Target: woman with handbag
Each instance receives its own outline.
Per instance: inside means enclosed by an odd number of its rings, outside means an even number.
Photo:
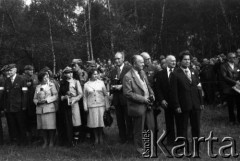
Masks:
[[[103,132],[104,122],[103,120],[104,112],[109,109],[109,104],[107,92],[106,88],[103,81],[99,80],[98,79],[98,74],[99,74],[97,69],[91,69],[88,74],[90,79],[89,81],[85,83],[84,88],[83,103],[84,101],[84,110],[88,112],[87,125],[88,127],[93,129],[93,131],[95,139],[95,144],[102,144],[103,142],[103,136],[102,138]]]
[[[58,93],[54,84],[55,83],[49,82],[49,78],[47,73],[45,72],[40,72],[38,76],[38,78],[40,83],[36,88],[33,100],[37,107],[36,106],[37,122],[37,129],[42,130],[44,143],[43,146],[45,149],[48,144],[48,139],[49,141],[49,147],[53,147],[54,138],[56,127],[56,108],[54,102],[58,101]]]

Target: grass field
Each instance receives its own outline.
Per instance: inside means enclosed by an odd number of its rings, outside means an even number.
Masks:
[[[41,146],[32,145],[32,146],[21,147],[10,145],[5,145],[0,147],[0,161],[43,161],[41,160],[50,161],[66,161],[89,160],[125,160],[129,161],[142,160],[146,160],[145,158],[141,158],[135,151],[133,145],[129,144],[120,144],[117,142],[118,136],[118,131],[116,125],[116,118],[111,128],[104,128],[105,134],[105,138],[104,145],[95,147],[90,143],[85,142],[77,146],[72,148],[58,147],[57,146],[51,149],[42,149]],[[206,108],[202,113],[202,119],[201,136],[208,137],[211,130],[215,136],[219,138],[219,143],[214,143],[214,153],[218,153],[218,149],[223,145],[227,144],[227,141],[222,145],[220,142],[224,136],[230,136],[236,140],[237,148],[238,152],[240,152],[240,125],[235,125],[229,126],[228,124],[227,109],[222,107],[223,108],[218,108],[210,109]],[[224,160],[240,160],[240,156],[237,158],[231,157],[227,159],[220,157],[214,158],[210,158],[207,154],[207,143],[203,143],[201,146],[200,159],[190,158],[184,158],[180,159],[176,158],[168,158],[158,151],[158,157],[150,160],[166,160],[170,161],[174,160],[178,161],[185,160],[217,160],[215,161]],[[159,124],[160,134],[164,128],[164,116],[162,112],[158,117]],[[5,133],[7,131],[6,126],[4,129]]]

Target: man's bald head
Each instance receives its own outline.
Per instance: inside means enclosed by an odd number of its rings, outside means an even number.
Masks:
[[[176,66],[176,60],[175,56],[171,55],[168,55],[166,58],[166,62],[168,67],[171,68],[175,68]]]
[[[143,69],[144,65],[144,60],[142,56],[140,55],[134,55],[132,58],[132,64],[134,68],[134,69],[139,71]]]
[[[144,64],[146,65],[150,65],[151,63],[151,59],[150,55],[146,52],[142,52],[140,55],[142,56],[144,60]]]

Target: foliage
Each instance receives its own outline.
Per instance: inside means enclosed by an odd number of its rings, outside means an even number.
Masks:
[[[223,52],[234,51],[239,48],[240,38],[240,30],[239,32],[240,19],[239,15],[240,9],[240,1],[236,0],[166,0],[163,20],[162,33],[160,33],[164,0],[91,0],[91,21],[84,22],[84,14],[87,14],[86,0],[33,0],[30,6],[26,6],[22,0],[2,0],[0,4],[0,66],[13,62],[17,63],[21,68],[27,64],[33,64],[37,70],[45,66],[53,67],[53,61],[51,47],[51,43],[49,37],[49,19],[52,25],[53,46],[55,51],[57,68],[62,68],[70,63],[71,59],[76,58],[81,58],[87,61],[87,48],[86,44],[88,35],[84,27],[86,23],[91,25],[93,50],[94,58],[113,58],[113,53],[119,50],[125,50],[127,58],[144,51],[151,53],[154,58],[158,58],[161,54],[165,55],[170,54],[176,55],[181,51],[188,48],[194,55],[200,58],[206,57],[210,57]],[[76,13],[76,7],[80,8],[80,12]],[[113,43],[113,49],[110,47]]]

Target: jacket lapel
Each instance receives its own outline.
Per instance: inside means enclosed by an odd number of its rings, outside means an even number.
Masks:
[[[139,87],[140,89],[144,91],[141,84],[139,79],[136,74],[133,70],[133,68],[131,71],[133,79],[134,79],[136,83]]]
[[[182,75],[184,79],[187,79],[185,80],[189,83],[187,84],[191,84],[190,80],[188,78],[184,72],[180,67],[179,70]],[[191,74],[191,69],[190,72]],[[192,78],[192,75],[191,76]]]
[[[19,76],[17,74],[16,77],[12,84],[13,87],[18,81]],[[11,81],[11,80],[10,79],[10,81]]]
[[[164,69],[163,74],[163,81],[166,82],[166,83],[168,86],[170,82],[170,78],[169,80],[167,69]]]
[[[120,74],[120,77],[121,81],[123,77],[123,73],[125,73],[126,68],[125,67],[125,63],[123,67],[123,68]]]
[[[232,74],[233,70],[229,64],[230,63],[226,63],[227,65],[228,70],[231,78],[232,77],[234,76]],[[235,64],[234,67],[235,69]]]

